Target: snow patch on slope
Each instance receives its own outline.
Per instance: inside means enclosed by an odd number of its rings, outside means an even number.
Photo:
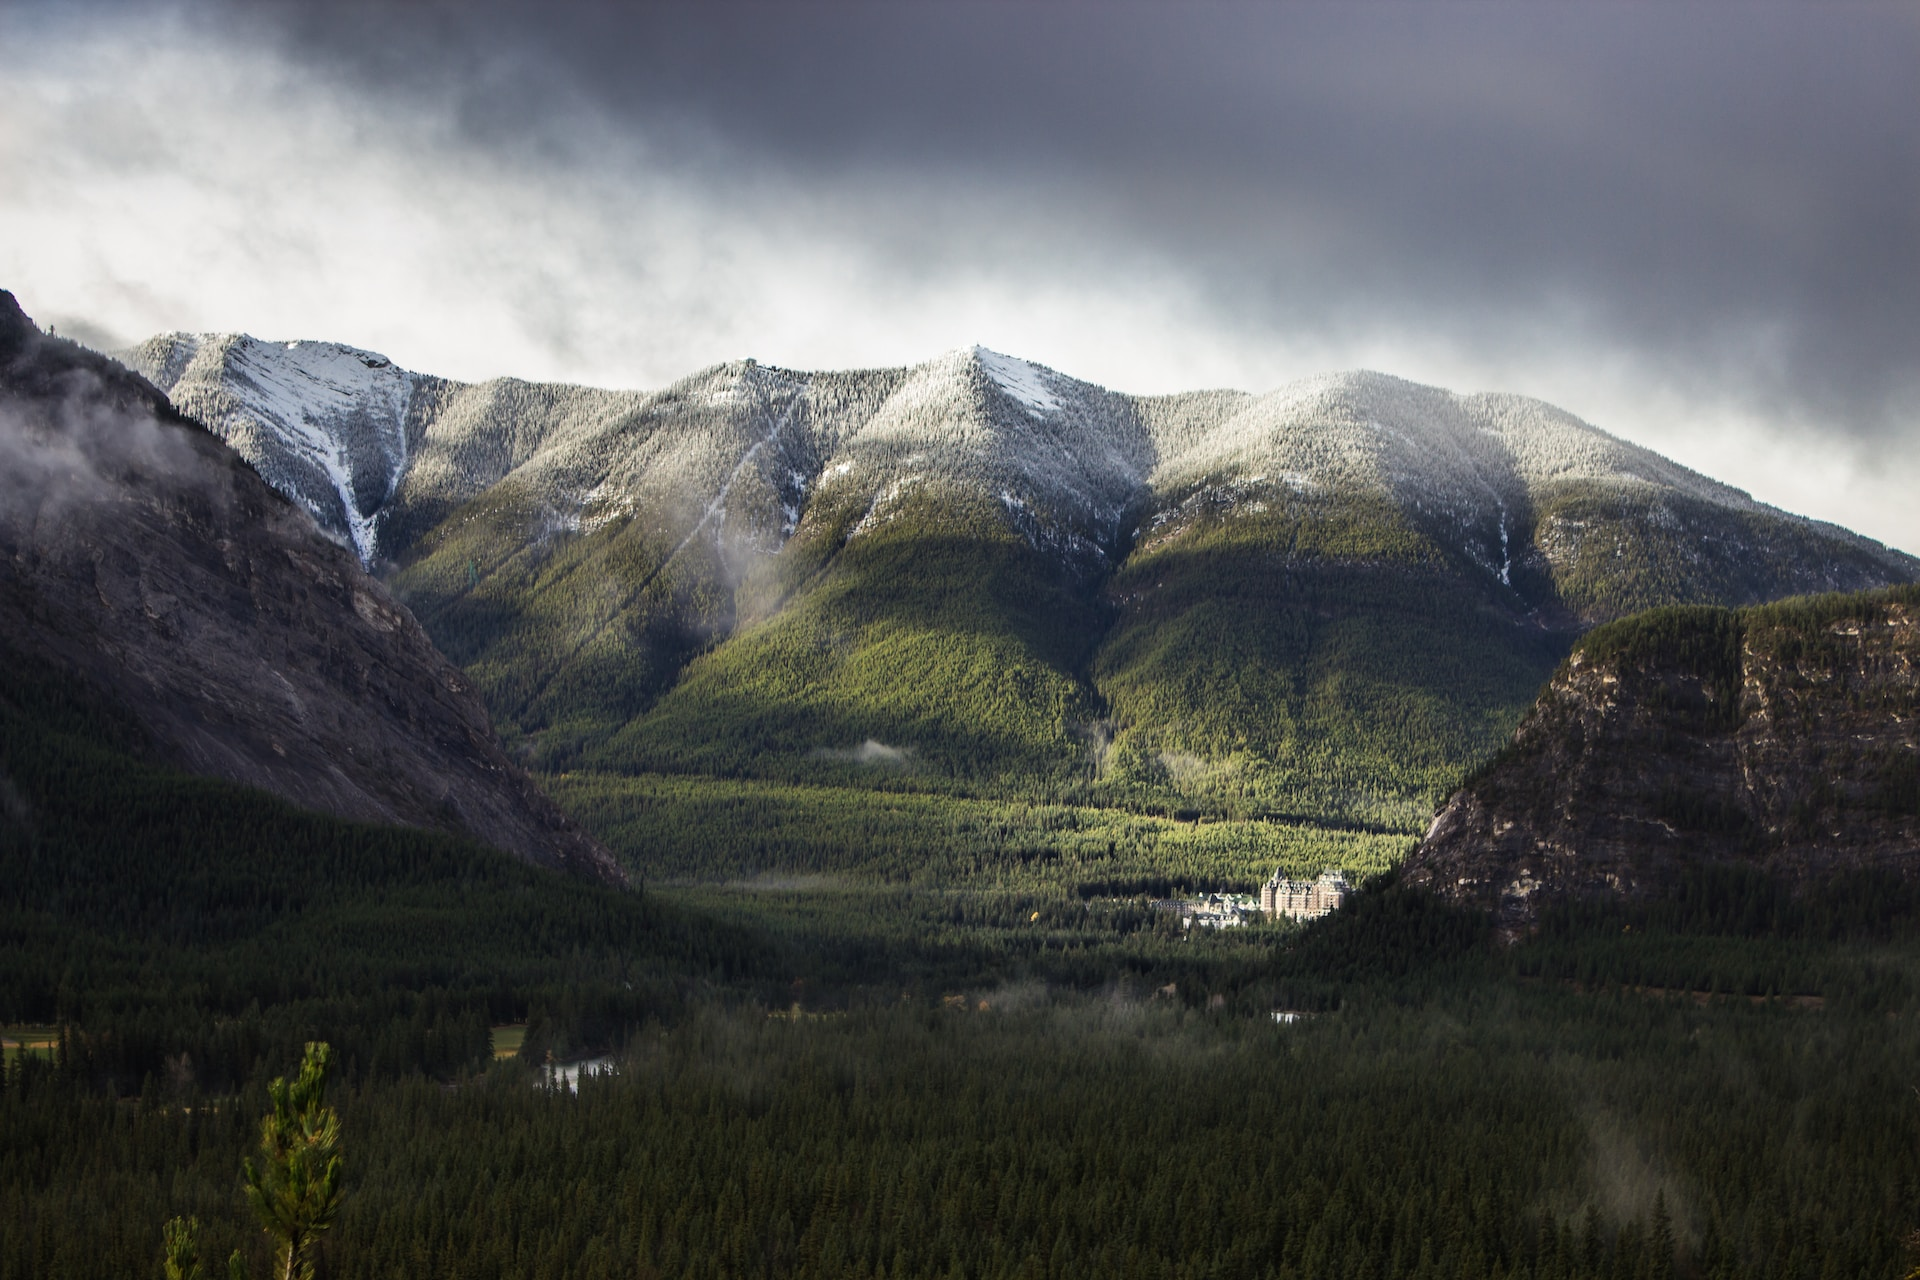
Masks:
[[[973,350],[974,357],[992,380],[1036,417],[1059,411],[1062,406],[1044,380],[1042,368],[1023,360],[998,353],[977,345]]]
[[[412,378],[381,355],[330,342],[246,343],[229,359],[239,387],[253,389],[247,406],[279,428],[285,442],[321,469],[333,484],[352,544],[364,564],[371,561],[374,548],[373,517],[394,491],[407,465],[406,412],[412,389]],[[341,429],[354,417],[363,417],[365,430]]]
[[[375,553],[377,515],[399,485],[410,461],[406,425],[417,379],[380,354],[336,343],[262,341],[246,335],[171,335],[151,341],[126,355],[129,362],[155,380],[181,408],[203,420],[280,491],[309,510],[322,528],[349,541],[364,565]]]

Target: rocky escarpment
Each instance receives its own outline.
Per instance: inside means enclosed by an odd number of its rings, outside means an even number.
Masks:
[[[161,392],[114,362],[39,332],[8,293],[0,292],[0,634],[6,649],[56,664],[101,688],[133,712],[163,763],[263,788],[304,806],[351,819],[461,831],[528,859],[618,883],[623,876],[603,849],[575,829],[503,753],[468,679],[440,655],[412,617],[306,514],[271,488],[226,445],[176,412]]]
[[[1862,866],[1920,875],[1920,588],[1909,586],[1862,594],[1812,597],[1746,610],[1680,608],[1656,610],[1594,630],[1563,665],[1502,754],[1451,799],[1408,864],[1407,878],[1448,898],[1494,910],[1509,933],[1525,929],[1546,900],[1587,895],[1652,896],[1671,886],[1688,860],[1746,861],[1797,882]]]

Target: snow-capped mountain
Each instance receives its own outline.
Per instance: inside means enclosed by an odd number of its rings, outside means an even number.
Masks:
[[[1131,397],[983,347],[963,348],[910,368],[815,373],[733,361],[644,394],[502,380],[468,385],[410,372],[353,347],[168,335],[126,357],[378,570],[482,691],[497,722],[552,766],[840,774],[865,740],[954,777],[1091,776],[1118,786],[1214,795],[1219,803],[1413,825],[1428,797],[1501,738],[1584,626],[1658,603],[1738,604],[1920,579],[1920,562],[1842,529],[1781,512],[1539,401],[1513,395],[1465,395],[1368,372],[1326,374],[1260,396],[1232,390]]]
[[[283,493],[307,509],[324,531],[348,543],[366,564],[379,556],[383,524],[400,510],[419,507],[442,511],[492,485],[528,458],[547,435],[620,415],[644,398],[636,394],[567,386],[545,386],[506,379],[468,385],[404,370],[377,353],[326,341],[267,342],[244,335],[173,334],[158,336],[120,355],[122,360],[166,392],[175,405],[208,425]]]
[[[270,483],[310,511],[324,530],[347,539],[364,562],[373,554],[375,520],[409,466],[407,418],[417,378],[374,353],[330,342],[264,342],[247,336],[170,334],[153,339],[125,355],[126,362],[167,392],[177,406],[211,426]]]
[[[1576,485],[1643,504],[1664,499],[1776,520],[1907,573],[1913,562],[1843,530],[1792,517],[1539,401],[1515,395],[1462,395],[1365,371],[1313,377],[1261,396],[1225,391],[1166,397],[1129,397],[981,347],[962,349],[909,369],[810,374],[741,362],[711,368],[653,394],[501,380],[468,385],[403,370],[378,354],[339,344],[171,334],[146,342],[123,356],[367,561],[402,556],[415,538],[461,503],[504,481],[538,505],[547,532],[589,529],[619,515],[640,515],[674,546],[704,538],[731,551],[777,552],[813,502],[865,504],[847,537],[873,530],[917,493],[984,497],[1031,543],[1092,574],[1107,569],[1133,531],[1164,541],[1198,515],[1261,514],[1277,497],[1346,495],[1383,500],[1432,539],[1511,587],[1517,562],[1533,556],[1547,573],[1574,562],[1591,531],[1578,517],[1537,518],[1552,496]]]
[[[1241,520],[1286,505],[1369,502],[1427,542],[1433,551],[1467,561],[1536,608],[1551,594],[1588,622],[1657,601],[1635,590],[1612,602],[1586,578],[1639,572],[1625,545],[1667,528],[1678,556],[1696,564],[1705,554],[1752,557],[1764,581],[1731,593],[1742,602],[1813,590],[1843,590],[1915,576],[1920,562],[1836,526],[1790,515],[1644,448],[1622,441],[1545,402],[1511,394],[1461,394],[1365,371],[1312,377],[1260,397],[1221,402],[1218,418],[1156,435],[1158,461],[1151,475],[1154,510],[1141,531],[1143,548],[1177,537],[1198,515]],[[1595,567],[1608,556],[1620,564]]]
[[[691,521],[682,538],[709,532],[774,550],[795,527],[808,494],[863,485],[870,499],[862,528],[882,522],[903,497],[923,486],[973,485],[992,496],[1036,539],[1053,539],[1067,553],[1096,556],[1118,536],[1122,514],[1141,496],[1153,454],[1129,398],[978,347],[957,351],[910,370],[803,374],[743,362],[711,368],[652,395],[500,380],[471,386],[406,371],[375,353],[328,342],[265,342],[245,336],[170,334],[123,353],[123,358],[242,453],[270,482],[309,509],[324,529],[350,542],[366,562],[401,550],[424,512],[436,516],[509,476],[551,506],[549,516],[569,529],[640,510]]]

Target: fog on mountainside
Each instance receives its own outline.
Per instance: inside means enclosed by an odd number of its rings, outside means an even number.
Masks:
[[[234,452],[180,413],[153,386],[108,359],[39,332],[7,293],[0,292],[0,629],[7,652],[53,666],[131,710],[156,757],[192,772],[246,783],[323,812],[366,822],[407,824],[468,833],[529,860],[620,883],[624,876],[598,846],[575,828],[502,753],[470,682],[440,656],[410,614],[305,515],[263,482]]]

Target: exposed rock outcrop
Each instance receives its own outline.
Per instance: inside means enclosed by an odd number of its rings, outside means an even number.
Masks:
[[[1503,753],[1451,799],[1408,864],[1407,878],[1452,900],[1493,909],[1510,936],[1528,927],[1546,900],[1587,895],[1652,896],[1670,887],[1687,860],[1747,861],[1795,881],[1867,866],[1920,876],[1920,586],[1851,595],[1812,597],[1738,611],[1707,608],[1664,608],[1601,627],[1587,637],[1554,677]]]
[[[619,884],[624,878],[608,853],[574,827],[503,753],[469,680],[438,653],[410,614],[341,547],[210,433],[180,415],[154,386],[110,360],[40,332],[0,290],[0,631],[7,647],[58,664],[102,687],[137,717],[162,762],[269,790],[301,805],[351,819],[462,831],[529,860]]]

